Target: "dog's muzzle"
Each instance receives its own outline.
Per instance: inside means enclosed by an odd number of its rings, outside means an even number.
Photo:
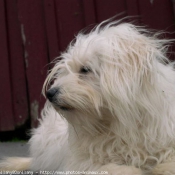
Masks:
[[[49,89],[46,93],[46,96],[50,102],[53,102],[55,100],[56,96],[56,93],[57,95],[59,93],[59,89],[57,88],[53,88]]]
[[[65,102],[66,101],[58,100],[58,99],[60,92],[59,88],[52,88],[50,89],[46,92],[46,96],[49,101],[53,104],[53,106],[65,111],[71,110],[74,108]]]

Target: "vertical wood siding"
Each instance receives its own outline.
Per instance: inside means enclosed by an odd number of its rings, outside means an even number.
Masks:
[[[0,83],[1,81],[0,88],[0,129],[3,130],[10,130],[14,129],[14,125],[15,125],[14,121],[12,99],[12,94],[11,77],[10,66],[10,61],[8,51],[7,29],[6,20],[6,16],[5,5],[4,1],[0,1],[0,40],[1,38],[0,47],[0,51],[1,55],[0,62]]]
[[[23,125],[29,117],[31,120],[31,126],[33,127],[37,125],[37,119],[44,104],[44,99],[42,96],[41,91],[48,67],[47,64],[60,54],[61,51],[65,50],[68,44],[80,30],[91,25],[91,27],[98,23],[115,15],[120,14],[117,18],[118,19],[128,16],[132,16],[131,21],[139,25],[143,25],[156,30],[165,30],[169,32],[166,36],[169,38],[175,38],[175,34],[171,34],[175,31],[174,20],[174,10],[175,5],[173,0],[24,0],[0,0],[0,54],[1,54],[0,63],[0,131],[8,131],[13,130],[18,126]],[[175,51],[174,45],[171,49]]]

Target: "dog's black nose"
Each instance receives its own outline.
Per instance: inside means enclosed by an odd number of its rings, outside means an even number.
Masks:
[[[46,95],[49,101],[52,102],[53,101],[55,96],[58,92],[58,89],[56,88],[53,88],[49,89],[46,93]]]

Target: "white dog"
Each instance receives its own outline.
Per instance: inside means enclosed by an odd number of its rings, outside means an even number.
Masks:
[[[108,22],[105,26],[103,22],[86,35],[81,33],[76,37],[76,41],[71,43],[65,53],[60,56],[61,60],[56,63],[47,78],[44,87],[48,100],[42,113],[42,119],[39,127],[33,131],[33,135],[29,142],[31,146],[31,158],[9,158],[0,164],[3,169],[16,169],[20,170],[25,169],[30,169],[35,171],[44,170],[71,171],[77,171],[91,174],[91,171],[98,171],[99,175],[103,171],[108,171],[108,175],[140,175],[144,174],[155,175],[175,175],[175,72],[173,68],[173,63],[169,63],[167,57],[167,50],[170,40],[158,39],[158,35],[150,36],[150,32],[146,30],[128,23],[119,24],[116,22]],[[53,85],[48,89],[49,84],[54,81]]]

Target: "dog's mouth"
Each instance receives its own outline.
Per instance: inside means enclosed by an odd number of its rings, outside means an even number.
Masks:
[[[66,105],[57,105],[58,108],[64,111],[70,111],[74,109],[72,106]]]
[[[53,107],[58,110],[68,111],[72,111],[74,108],[70,105],[64,102],[65,103],[52,102]]]

